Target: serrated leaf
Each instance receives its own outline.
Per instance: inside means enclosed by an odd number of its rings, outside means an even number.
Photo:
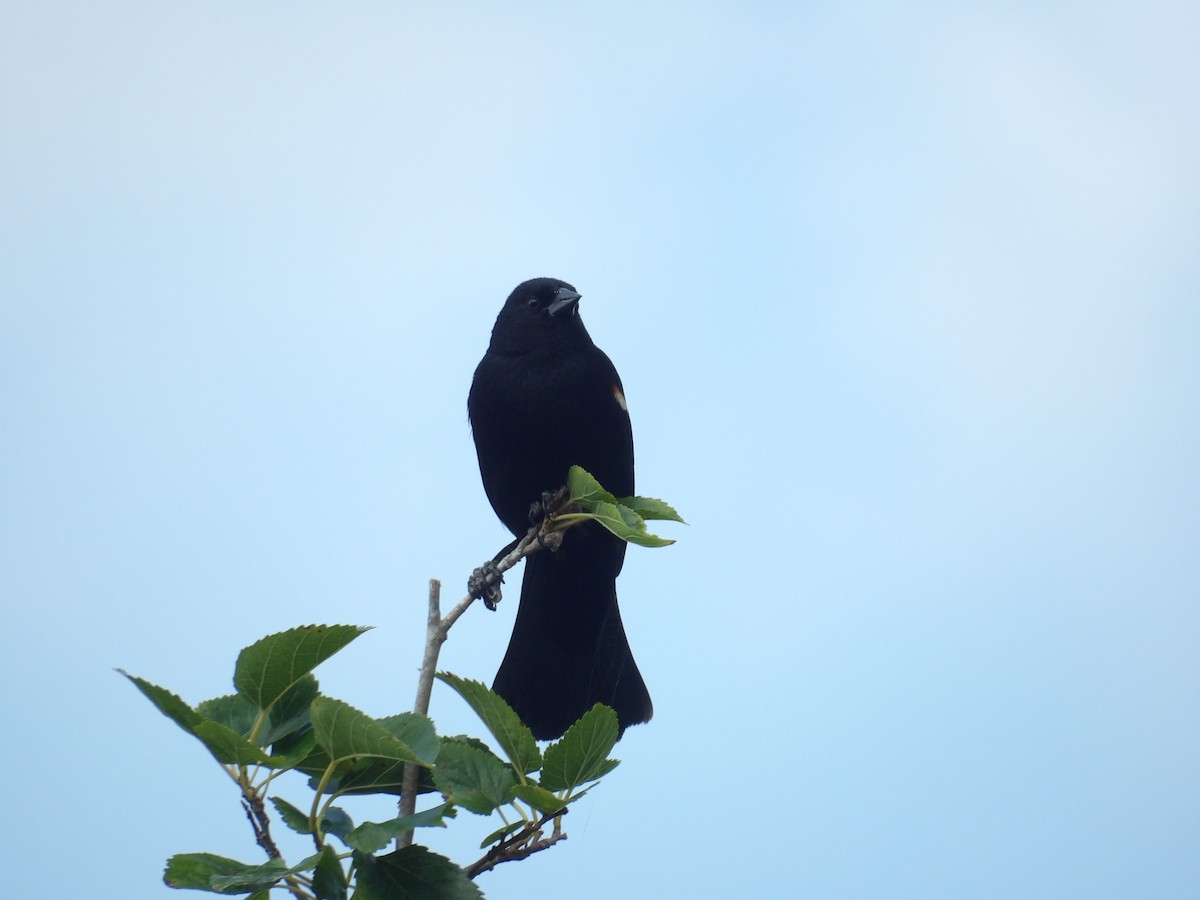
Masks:
[[[200,714],[174,693],[121,670],[117,670],[126,677],[163,713],[183,729],[201,741],[218,762],[227,765],[245,765],[256,764],[277,767],[284,761],[270,756],[229,727]]]
[[[326,794],[352,794],[383,793],[400,795],[402,789],[405,764],[368,757],[350,761],[342,761],[326,786]],[[310,776],[309,786],[316,790],[331,761],[329,755],[319,747],[295,767]],[[435,790],[430,769],[421,767],[417,793],[426,793]]]
[[[347,835],[353,831],[355,826],[351,816],[340,807],[330,806],[325,812],[322,821],[321,829],[324,833],[336,835],[344,841]]]
[[[288,828],[302,835],[312,834],[309,818],[309,814],[299,809],[280,797],[271,797],[270,799],[284,823]],[[340,807],[329,807],[325,812],[321,826],[322,832],[343,837],[354,829],[354,824],[350,816]]]
[[[281,859],[273,859],[260,865],[244,867],[243,871],[227,874],[215,875],[210,878],[210,883],[213,888],[226,893],[233,892],[242,893],[269,887],[285,877],[314,869],[320,860],[322,854],[318,853],[306,858],[296,865],[288,867]]]
[[[310,711],[311,702],[319,695],[319,686],[316,678],[310,674],[303,676],[274,703],[269,711],[266,726],[258,736],[257,743],[261,746],[270,745],[306,727],[311,722]]]
[[[616,502],[621,506],[628,508],[645,520],[667,520],[687,524],[675,509],[663,501],[657,499],[637,496],[619,498]]]
[[[445,797],[456,805],[478,814],[486,815],[512,800],[516,781],[512,768],[493,754],[475,747],[453,741],[444,741],[434,771],[434,782]]]
[[[647,531],[644,520],[633,510],[615,503],[597,502],[588,511],[597,522],[621,539],[628,542],[648,547],[661,547],[673,544],[674,540],[664,539]]]
[[[616,498],[610,493],[588,472],[580,466],[574,465],[569,468],[567,479],[567,486],[571,502],[580,503],[586,510],[591,505],[599,502],[616,503]]]
[[[312,833],[308,814],[279,797],[271,797],[270,799],[284,823],[290,829],[302,835],[308,835]]]
[[[404,764],[388,762],[376,759],[361,759],[338,772],[330,782],[327,789],[327,793],[348,794],[384,793],[398,795],[402,792],[403,782]],[[426,793],[435,789],[432,783],[432,777],[427,769],[421,769],[421,784],[417,793]]]
[[[409,747],[371,717],[343,702],[330,697],[320,696],[311,704],[312,724],[318,745],[327,752],[334,763],[348,762],[352,763],[363,758],[371,758],[397,762],[422,762]]]
[[[343,763],[327,786],[327,793],[382,793],[399,794],[402,787],[404,764],[372,758],[365,758],[353,763]],[[422,760],[436,759],[437,752],[436,737],[432,723],[425,717],[409,713],[374,720],[407,745],[409,736],[417,746],[408,746]],[[277,753],[286,754],[300,771],[312,776],[311,786],[315,789],[330,763],[329,754],[317,746],[315,736],[309,733],[311,744],[304,756],[296,755],[304,751],[304,746],[294,746],[294,738],[288,738],[273,748]],[[422,767],[417,793],[427,793],[435,790],[430,771]]]
[[[598,481],[585,470],[578,466],[572,466],[568,473],[567,484],[571,501],[583,509],[585,514],[594,519],[611,532],[625,541],[649,547],[660,547],[674,544],[673,540],[665,539],[647,532],[645,519],[663,519],[684,522],[677,512],[665,502],[653,498],[633,497],[617,499],[600,485]]]
[[[556,814],[567,806],[565,802],[543,787],[531,784],[523,784],[516,787],[515,792],[517,797],[529,804],[544,815]]]
[[[480,844],[480,849],[485,848],[504,839],[524,827],[526,823],[523,821],[519,821],[508,824],[485,837]]]
[[[241,651],[235,667],[234,684],[238,692],[244,694],[261,709],[267,710],[302,678],[317,666],[369,629],[357,626],[335,625],[312,625],[292,629],[265,637]]]
[[[315,900],[346,900],[348,892],[348,886],[345,873],[335,851],[327,844],[323,849],[314,871],[312,882],[312,887]]]
[[[378,823],[364,822],[344,837],[346,844],[355,850],[365,853],[375,853],[397,837],[417,827],[446,827],[445,819],[456,816],[453,804],[448,801],[428,810]]]
[[[492,734],[514,767],[523,774],[537,771],[541,766],[541,755],[531,731],[522,722],[506,701],[481,682],[465,679],[448,672],[439,672],[437,677],[456,691],[472,708]]]
[[[311,722],[301,729],[282,738],[271,746],[272,755],[279,759],[284,761],[278,768],[286,768],[297,767],[304,771],[301,765],[315,753],[322,753],[317,746],[315,733],[311,730]],[[323,764],[320,771],[324,770]]]
[[[263,765],[275,768],[282,767],[288,761],[270,755],[260,748],[228,727],[212,721],[203,721],[193,729],[193,733],[209,750],[219,762],[241,766],[248,765]]]
[[[128,679],[158,708],[160,712],[170,718],[185,731],[192,733],[195,726],[205,719],[177,695],[170,691],[131,674],[122,669],[116,670]]]
[[[442,736],[440,742],[451,741],[475,747],[486,752],[491,753],[492,751],[489,745],[480,739],[472,735],[462,734]]]
[[[260,712],[245,696],[235,694],[210,699],[198,704],[195,711],[203,717],[223,725],[242,736],[249,736]]]
[[[607,706],[597,704],[569,728],[561,739],[546,748],[540,782],[543,787],[551,791],[568,791],[595,780],[615,768],[619,761],[606,758],[618,739],[619,727],[616,713]]]
[[[433,721],[426,716],[411,712],[404,712],[399,714],[378,719],[379,724],[408,746],[424,764],[432,765],[436,760],[440,745]]]
[[[457,864],[419,845],[411,845],[381,857],[358,853],[354,857],[358,875],[355,900],[474,900],[482,900],[483,893]]]
[[[163,881],[167,886],[178,889],[190,889],[216,892],[211,885],[211,877],[232,874],[246,869],[247,865],[239,861],[209,853],[176,854],[169,858],[163,874]]]

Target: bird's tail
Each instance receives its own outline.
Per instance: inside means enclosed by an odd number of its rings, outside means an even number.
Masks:
[[[621,732],[631,725],[648,721],[652,714],[652,702],[626,639],[616,598],[616,574],[621,564],[618,556],[614,566],[592,556],[592,550],[612,561],[611,548],[598,546],[595,541],[579,540],[571,547],[571,536],[558,553],[542,552],[526,558],[519,608],[508,648],[492,688],[510,704],[538,739],[555,739],[597,702],[615,708]]]

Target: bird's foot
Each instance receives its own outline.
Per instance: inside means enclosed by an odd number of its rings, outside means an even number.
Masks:
[[[553,533],[550,527],[552,521],[555,516],[563,512],[565,499],[569,496],[567,488],[563,486],[553,491],[546,491],[542,493],[540,500],[531,504],[529,512],[529,520],[532,526],[539,526],[536,536],[539,545],[544,548],[557,549],[557,542],[552,546],[547,542],[546,538]]]
[[[494,611],[502,598],[501,587],[503,580],[503,575],[494,561],[490,560],[481,566],[475,569],[468,580],[468,592],[470,596],[481,599],[489,610]]]
[[[553,510],[553,506],[558,494],[556,491],[544,491],[541,495],[540,499],[531,503],[529,510],[529,522],[531,526],[541,524]]]

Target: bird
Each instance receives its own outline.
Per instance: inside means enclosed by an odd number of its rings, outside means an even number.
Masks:
[[[529,531],[533,504],[565,484],[570,466],[582,466],[616,497],[634,495],[634,454],[632,429],[622,382],[610,358],[592,342],[579,313],[580,292],[563,280],[542,277],[523,282],[510,293],[495,322],[487,350],[475,370],[468,398],[468,412],[484,490],[496,515],[516,538]],[[567,529],[559,549],[526,556],[519,605],[508,648],[493,682],[493,690],[506,700],[539,741],[558,738],[597,702],[614,708],[621,736],[629,726],[649,721],[653,712],[651,699],[627,640],[618,605],[616,581],[624,562],[626,543],[593,521]]]

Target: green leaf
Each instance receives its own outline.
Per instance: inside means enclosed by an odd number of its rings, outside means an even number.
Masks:
[[[382,793],[398,795],[402,792],[404,764],[369,758],[364,758],[349,764],[344,763],[327,787],[327,792],[331,794],[355,794]],[[419,788],[419,793],[433,791],[432,775],[426,769],[422,769],[422,777],[423,787]],[[320,773],[324,772],[326,766],[321,766]],[[311,787],[317,787],[315,781]]]
[[[312,625],[292,629],[265,637],[240,652],[236,665],[234,679],[235,688],[263,710],[267,710],[308,673],[366,631],[364,627],[340,625]]]
[[[604,502],[615,504],[617,500],[614,496],[602,487],[594,477],[580,466],[574,465],[568,470],[567,485],[571,502],[580,503],[586,509],[595,503]]]
[[[318,680],[309,673],[302,677],[278,699],[270,709],[266,726],[258,736],[258,743],[262,746],[273,744],[309,725],[311,721],[310,710],[311,702],[318,696],[319,690]]]
[[[277,767],[285,761],[270,756],[228,726],[203,716],[172,692],[121,670],[117,670],[129,679],[162,713],[170,718],[184,730],[200,740],[214,757],[221,763],[227,765],[245,765],[256,764]]]
[[[310,835],[312,831],[309,821],[309,815],[281,798],[271,796],[270,800],[275,807],[284,823],[292,830],[303,835]]]
[[[193,731],[195,735],[221,763],[243,766],[248,765],[264,765],[274,768],[282,767],[286,763],[284,759],[271,756],[263,750],[228,727],[212,721],[204,721],[197,725]]]
[[[544,788],[533,784],[525,784],[516,786],[515,792],[517,797],[529,804],[544,815],[555,814],[566,807],[566,802]]]
[[[411,712],[404,712],[399,714],[378,719],[378,723],[409,747],[424,764],[431,765],[436,761],[440,746],[440,742],[436,733],[434,723],[426,716]]]
[[[618,738],[619,728],[616,712],[606,706],[597,704],[571,726],[560,740],[546,748],[544,763],[541,774],[541,786],[551,791],[568,791],[602,777],[618,765],[619,761],[607,758]]]
[[[342,701],[320,695],[311,704],[313,729],[319,746],[327,752],[334,763],[353,762],[365,757],[397,762],[422,762],[409,747],[372,718]]]
[[[324,833],[336,835],[344,841],[347,835],[353,831],[355,827],[351,816],[339,807],[330,806],[326,811],[322,820],[321,828]]]
[[[308,813],[299,809],[280,797],[271,797],[270,799],[287,827],[303,836],[312,834]],[[339,807],[329,807],[324,814],[321,825],[322,832],[343,837],[355,828],[350,816]]]
[[[165,715],[190,734],[194,734],[194,727],[206,720],[177,695],[166,689],[153,684],[139,677],[134,676],[122,669],[116,670],[128,679]]]
[[[455,804],[478,814],[489,814],[499,807],[512,801],[516,780],[512,768],[493,754],[469,745],[446,739],[442,745],[438,762],[434,770],[434,782],[444,796]]]
[[[483,894],[461,868],[448,859],[432,852],[419,845],[411,845],[381,857],[358,853],[354,857],[358,875],[355,900],[482,900]]]
[[[327,794],[355,794],[376,793],[401,794],[405,763],[365,757],[352,761],[342,760],[326,786]],[[309,755],[298,762],[296,768],[310,776],[310,785],[315,791],[331,763],[329,753],[317,746]],[[430,770],[422,766],[419,774],[418,793],[427,793],[435,790]]]
[[[402,834],[418,827],[446,827],[445,819],[457,815],[452,802],[445,802],[428,810],[378,823],[370,822],[362,823],[344,838],[347,845],[353,849],[365,853],[374,853]]]
[[[240,872],[216,875],[210,878],[211,886],[221,892],[229,892],[243,893],[269,887],[287,876],[311,870],[317,865],[321,857],[319,853],[306,858],[296,865],[289,867],[280,859],[273,859],[260,865],[244,867]]]
[[[310,723],[309,706],[318,693],[318,681],[310,674],[304,676],[272,706],[265,723],[253,742],[260,747],[266,747],[298,731]],[[197,706],[196,712],[205,717],[228,727],[249,740],[262,712],[250,698],[242,694],[234,694],[207,700]]]
[[[480,844],[480,849],[485,848],[504,839],[524,827],[526,823],[523,821],[518,821],[506,825],[485,837]]]
[[[221,893],[212,887],[211,880],[214,876],[226,875],[245,870],[249,866],[236,860],[207,853],[191,853],[172,856],[168,861],[163,876],[163,881],[167,886],[178,889],[204,890]]]
[[[286,761],[280,768],[299,767],[303,772],[302,764],[314,754],[323,754],[317,746],[315,734],[312,729],[310,720],[304,727],[281,738],[271,746],[272,755]]]
[[[644,520],[666,520],[675,521],[683,524],[687,524],[675,509],[663,501],[653,498],[634,496],[619,499],[616,503],[633,511]]]
[[[241,736],[248,737],[260,712],[245,696],[235,694],[210,699],[198,704],[195,711],[203,717],[225,726]]]
[[[541,767],[541,755],[531,731],[504,700],[481,682],[465,679],[448,672],[439,672],[437,677],[456,691],[472,708],[493,735],[515,768],[524,774],[536,771]]]
[[[404,764],[368,758],[339,769],[327,786],[327,793],[346,794],[384,793],[399,795],[402,791]],[[330,761],[328,754],[318,748],[312,755],[302,761],[297,768],[313,777],[309,785],[315,789],[328,766]],[[417,794],[436,792],[431,770],[422,766],[419,772]],[[399,729],[390,728],[390,721],[393,717],[375,720],[394,732]],[[489,749],[484,743],[460,736],[458,740],[473,741],[485,750]],[[425,747],[419,755],[425,757],[429,749]]]
[[[652,498],[634,497],[618,499],[602,487],[596,479],[579,466],[572,466],[568,473],[567,486],[570,493],[570,502],[578,505],[588,517],[594,519],[611,532],[625,541],[649,547],[660,547],[669,545],[675,542],[649,533],[646,528],[645,519],[665,519],[683,522],[676,511],[665,502]]]
[[[348,886],[345,873],[335,851],[327,844],[323,849],[313,875],[312,884],[313,893],[316,900],[346,900],[348,892]]]
[[[485,752],[492,753],[490,746],[482,740],[471,735],[463,734],[452,735],[444,736],[440,739],[442,742],[451,741],[472,746]]]
[[[618,537],[627,542],[649,547],[661,547],[673,544],[674,540],[665,539],[648,532],[643,519],[635,511],[615,503],[597,502],[589,511],[595,520]]]

